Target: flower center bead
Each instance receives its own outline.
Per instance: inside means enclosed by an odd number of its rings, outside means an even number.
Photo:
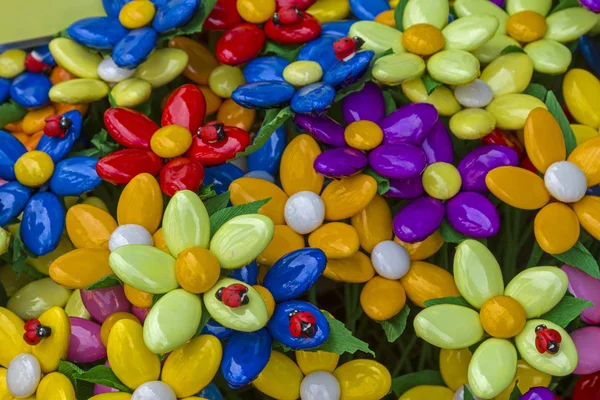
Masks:
[[[316,62],[312,61],[295,61],[288,65],[283,72],[283,77],[287,82],[296,87],[302,87],[320,81],[323,75],[322,67]]]
[[[17,180],[25,186],[34,187],[40,186],[49,180],[54,171],[54,164],[50,156],[44,152],[40,151],[31,151],[22,155],[17,161],[14,168]]]
[[[360,150],[371,150],[377,147],[383,141],[383,132],[377,124],[370,121],[365,120],[353,122],[347,126],[344,132],[345,142],[351,147]]]
[[[417,24],[406,29],[402,36],[402,44],[405,50],[411,53],[423,56],[428,56],[434,54],[439,51],[444,47],[445,41],[441,31],[437,28],[429,24]]]
[[[485,331],[492,336],[498,338],[510,338],[519,334],[524,327],[526,322],[526,314],[524,309],[520,303],[511,297],[502,295],[493,297],[485,302],[481,308],[480,313],[480,321]]]
[[[544,176],[545,186],[553,197],[562,202],[570,203],[578,201],[584,196],[587,190],[587,183],[585,175],[581,169],[576,165],[567,161],[561,161],[553,164],[548,168]]]
[[[181,155],[187,151],[192,142],[192,136],[189,130],[179,125],[168,125],[155,132],[151,139],[151,148],[154,153],[163,158],[173,158]]]
[[[447,200],[455,196],[459,192],[462,182],[460,174],[456,168],[452,164],[440,162],[436,162],[428,166],[423,173],[422,180],[423,186],[425,190],[431,197],[442,200]]]
[[[544,16],[534,11],[522,11],[512,15],[507,21],[506,24],[507,33],[519,42],[528,43],[542,38],[546,32],[547,24]]]

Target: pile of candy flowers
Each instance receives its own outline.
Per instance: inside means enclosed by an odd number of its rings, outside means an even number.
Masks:
[[[74,22],[41,47],[23,49],[3,43],[0,58],[0,400],[223,400],[267,399],[286,400],[600,400],[600,0],[103,0],[104,14]]]

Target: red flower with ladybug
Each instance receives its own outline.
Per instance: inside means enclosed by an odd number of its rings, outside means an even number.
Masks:
[[[160,188],[166,195],[173,196],[179,190],[197,191],[204,179],[204,167],[219,165],[234,157],[236,153],[244,150],[250,144],[250,137],[247,132],[236,127],[225,126],[217,122],[203,126],[206,113],[206,101],[203,94],[195,85],[187,84],[175,90],[169,98],[163,111],[160,127],[144,114],[125,108],[109,108],[104,115],[105,127],[111,137],[125,149],[114,152],[100,159],[96,168],[98,175],[104,180],[117,184],[126,184],[137,175],[141,173],[148,173],[154,176],[159,175]]]

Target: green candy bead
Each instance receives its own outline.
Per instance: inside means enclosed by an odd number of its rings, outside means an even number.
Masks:
[[[478,342],[483,338],[484,332],[480,321],[478,312],[469,308],[463,306],[446,304],[428,307],[421,311],[414,319],[414,327],[417,335],[434,346],[446,349],[462,349],[470,346]]]
[[[286,81],[296,87],[301,87],[320,81],[323,75],[322,67],[316,62],[312,61],[297,61],[288,65],[283,72],[283,76]]]
[[[135,288],[142,291],[154,294],[161,294],[177,288],[179,286],[175,274],[175,258],[163,251],[153,246],[141,245],[126,245],[118,248],[110,254],[109,259],[110,266],[114,272],[122,281]]]
[[[111,91],[111,94],[116,106],[121,107],[135,107],[145,102],[150,98],[152,87],[150,83],[144,80],[135,78],[131,78],[122,81],[116,84]]]
[[[473,51],[489,41],[495,34],[498,28],[498,21],[495,17],[487,15],[478,16],[473,15],[457,19],[442,30],[445,41],[444,49],[448,50],[452,49],[468,51]]]
[[[558,42],[550,40],[539,40],[527,45],[524,49],[533,62],[534,69],[541,73],[552,75],[562,74],[566,72],[572,60],[572,53],[567,47]]]
[[[203,299],[206,307],[212,318],[224,326],[238,331],[251,332],[258,330],[265,326],[268,320],[268,316],[267,307],[261,295],[251,286],[243,282],[229,278],[225,278],[218,281],[209,291],[205,292]],[[241,284],[249,288],[247,293],[249,300],[248,304],[235,308],[230,308],[218,300],[215,295],[218,290],[233,284]]]
[[[196,193],[188,190],[183,190],[176,193],[169,202],[164,213],[162,230],[165,242],[171,253],[176,257],[184,250],[191,247],[198,246],[204,248],[208,248],[210,237],[210,222],[207,210],[202,201]]]
[[[506,389],[514,379],[517,371],[517,353],[513,344],[509,341],[504,339],[490,338],[478,347],[471,359],[468,370],[468,379],[469,385],[475,396],[486,399],[492,399]]]
[[[510,16],[511,15],[523,11],[533,11],[544,16],[546,16],[550,10],[552,5],[552,0],[507,0],[506,5],[506,10]]]
[[[540,319],[529,320],[520,334],[515,337],[515,342],[520,355],[529,365],[542,372],[555,376],[565,376],[573,372],[578,363],[578,355],[577,350],[569,334],[563,328],[552,322]],[[540,324],[546,325],[550,329],[558,331],[562,338],[558,353],[554,354],[544,353],[539,353],[535,345],[535,340],[536,336],[535,329]]]
[[[222,268],[229,269],[239,268],[253,261],[269,245],[274,234],[274,225],[271,219],[263,215],[257,214],[248,214],[233,218],[222,225],[217,231],[213,237],[210,244],[210,250],[217,258]]]
[[[56,283],[50,278],[45,278],[31,282],[20,289],[8,300],[6,307],[24,320],[32,318],[37,318],[45,311],[54,306],[63,307],[68,301],[72,291]]]
[[[457,16],[460,18],[471,15],[490,15],[496,17],[499,23],[496,35],[506,35],[506,23],[509,17],[509,16],[504,10],[488,0],[456,0],[454,4],[454,10]]]
[[[143,331],[144,342],[149,350],[157,354],[164,354],[173,350],[183,345],[193,337],[199,325],[202,314],[202,305],[199,297],[182,289],[177,289],[168,293],[159,299],[153,306],[144,322]]]
[[[405,52],[401,44],[402,38],[402,33],[396,29],[373,21],[358,21],[351,26],[348,34],[351,38],[357,36],[362,38],[365,42],[361,49],[373,50],[376,54],[380,54],[391,48],[397,53]]]
[[[83,78],[98,79],[99,77],[97,70],[102,58],[98,53],[92,52],[85,47],[68,38],[54,38],[49,44],[50,51],[57,63],[59,65],[72,74],[79,78]]]
[[[73,291],[70,297],[65,306],[65,311],[69,317],[77,317],[85,319],[91,319],[91,314],[87,310],[85,306],[82,301],[80,290],[77,289]]]
[[[64,81],[55,85],[50,89],[49,94],[50,99],[56,103],[78,104],[79,103],[89,103],[100,100],[107,96],[109,89],[105,82],[95,79],[71,79],[73,80]]]
[[[562,43],[566,43],[577,39],[591,30],[595,25],[598,18],[596,14],[586,9],[579,7],[565,9],[552,14],[546,19],[547,24],[547,28],[544,39],[557,41]]]
[[[406,81],[420,77],[424,74],[426,66],[422,58],[416,55],[409,53],[403,53],[401,54],[393,54],[382,57],[375,62],[372,69],[372,74],[375,79],[384,84],[392,86],[401,84]]]
[[[134,77],[147,81],[155,88],[165,85],[173,80],[183,72],[188,62],[188,54],[182,50],[173,48],[165,48],[156,51],[151,54],[148,59],[137,68]]]
[[[448,23],[449,3],[447,0],[409,0],[406,5],[403,17],[403,27],[405,31],[410,26],[423,23],[432,25],[441,30]]]
[[[562,299],[566,292],[568,287],[568,277],[560,268],[554,267],[535,267],[526,269],[513,278],[506,287],[504,294],[513,298],[519,302],[523,307],[526,313],[527,318],[536,318],[549,311]]]
[[[480,70],[480,65],[478,60],[471,53],[460,50],[444,50],[433,55],[427,62],[427,69],[433,79],[449,85],[465,85],[475,80],[479,76]]]
[[[0,78],[4,78],[11,79],[15,77],[21,73],[25,71],[25,61],[27,54],[25,51],[18,49],[11,49],[13,50],[8,50],[0,54]]]
[[[487,42],[480,47],[473,51],[472,54],[481,62],[479,63],[487,64],[491,62],[500,56],[502,51],[509,46],[513,46],[522,47],[515,39],[505,35],[496,35]]]

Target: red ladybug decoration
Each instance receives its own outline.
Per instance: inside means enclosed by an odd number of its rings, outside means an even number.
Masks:
[[[343,60],[345,61],[351,58],[356,52],[364,44],[364,40],[357,36],[352,38],[348,37],[342,38],[334,42],[333,46],[335,55],[338,60]]]
[[[294,310],[289,313],[289,326],[290,332],[292,336],[297,338],[301,336],[305,338],[309,338],[313,337],[315,333],[315,329],[316,319],[312,313],[308,312],[299,312],[298,310]]]
[[[41,325],[40,321],[34,318],[27,321],[24,326],[25,332],[23,335],[23,337],[26,343],[33,346],[39,344],[42,339],[51,336],[51,328],[46,326]]]
[[[295,6],[290,7],[285,7],[281,8],[278,12],[275,12],[272,18],[274,24],[278,26],[282,24],[284,25],[288,25],[292,24],[301,20],[304,14]]]
[[[25,66],[28,72],[35,73],[41,73],[49,71],[52,67],[42,61],[42,56],[35,51],[33,51],[27,55],[25,61]]]
[[[562,338],[559,332],[553,329],[548,328],[543,323],[535,328],[536,337],[535,341],[536,347],[539,353],[543,353],[556,354],[559,350],[559,345],[562,341]]]
[[[222,164],[228,160],[234,158],[237,153],[243,151],[250,143],[250,137],[245,130],[231,126],[223,126],[223,124],[218,122],[211,122],[204,127],[193,137],[192,144],[188,150],[186,156],[199,162],[204,166],[214,166]],[[223,136],[221,133],[222,126]]]
[[[210,143],[215,143],[221,140],[225,139],[226,136],[224,128],[224,124],[217,122],[211,122],[206,125],[200,129],[198,134],[203,141]]]
[[[67,131],[72,125],[71,119],[63,116],[50,116],[45,119],[44,134],[49,137],[57,137],[64,138]]]
[[[227,306],[231,308],[237,308],[241,306],[249,303],[248,291],[247,287],[241,284],[231,284],[230,286],[219,288],[215,295],[217,299]]]

